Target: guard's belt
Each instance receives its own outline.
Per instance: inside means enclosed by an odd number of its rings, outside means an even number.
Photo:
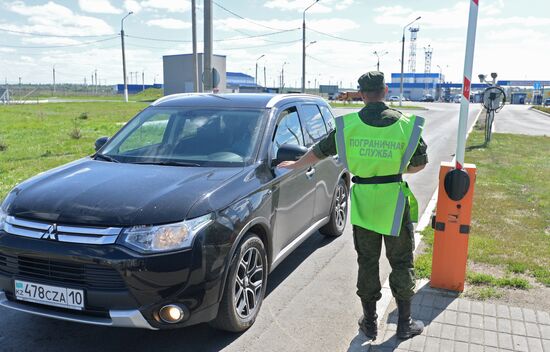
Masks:
[[[403,181],[402,176],[402,174],[397,174],[395,175],[377,176],[366,178],[364,178],[356,176],[352,177],[352,182],[358,184],[382,184],[399,182]]]

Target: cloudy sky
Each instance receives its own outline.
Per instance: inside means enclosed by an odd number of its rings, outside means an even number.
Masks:
[[[120,20],[129,10],[135,13],[125,20],[128,72],[135,72],[145,72],[145,83],[162,82],[162,56],[191,52],[191,23],[190,0],[0,0],[0,80],[16,83],[20,76],[23,82],[49,83],[55,66],[58,82],[84,82],[96,69],[101,83],[112,84],[121,82]],[[321,0],[307,12],[307,42],[317,41],[308,47],[307,79],[312,87],[316,81],[324,84],[341,82],[344,87],[354,86],[359,74],[376,68],[376,57],[372,52],[389,53],[381,57],[381,69],[387,75],[400,70],[401,34],[403,26],[420,15],[417,51],[417,72],[424,72],[424,47],[433,47],[432,72],[442,71],[448,81],[459,82],[462,75],[469,1],[407,0],[386,1],[380,0]],[[286,85],[299,85],[301,73],[301,18],[303,9],[311,4],[313,0],[214,0],[214,54],[227,55],[227,69],[254,75],[256,58],[265,55],[259,62],[261,75],[259,80],[263,85],[263,66],[267,67],[267,85],[279,84],[279,74],[284,61]],[[474,78],[479,73],[499,72],[499,79],[550,79],[550,2],[546,0],[480,0],[479,24],[474,63]],[[199,51],[202,51],[203,0],[197,0],[199,25]],[[407,31],[406,60],[407,64],[409,35]]]

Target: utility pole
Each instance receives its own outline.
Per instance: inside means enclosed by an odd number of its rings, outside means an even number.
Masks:
[[[97,73],[97,69],[95,69],[95,92],[97,96],[98,88],[98,82]]]
[[[377,71],[380,71],[380,57],[384,56],[384,55],[388,54],[388,51],[386,51],[382,53],[377,53],[379,52],[375,51],[372,53],[377,56]]]
[[[265,54],[262,54],[261,56],[257,58],[255,65],[255,84],[258,85],[258,62],[261,58],[265,57]]]
[[[283,93],[284,85],[284,66],[289,63],[285,61],[282,66],[281,75],[281,92],[279,93]]]
[[[133,13],[131,10],[127,15],[122,18],[121,23],[121,39],[122,53],[123,69],[124,91],[124,101],[128,103],[128,88],[127,84],[126,65],[125,51],[124,38],[125,36],[123,27],[123,23],[125,19]],[[96,82],[97,84],[97,79]]]
[[[316,4],[320,0],[316,0],[315,2],[306,8],[303,12],[302,38],[302,73],[301,92],[305,94],[306,68],[306,28],[305,15],[307,10]]]
[[[144,70],[142,70],[142,91],[146,90],[145,89],[144,78]]]
[[[213,88],[212,65],[213,39],[213,23],[212,4],[212,0],[204,0],[204,63],[203,84],[205,92],[212,92]]]
[[[53,66],[53,71],[52,69],[53,75],[53,93],[55,96],[56,90],[56,80],[55,67],[55,63]]]
[[[399,106],[402,106],[403,95],[403,91],[404,61],[404,57],[405,37],[405,29],[412,24],[422,18],[419,16],[413,21],[403,27],[402,40],[402,45],[401,62],[401,66],[400,85],[400,89]]]
[[[191,12],[192,16],[192,33],[193,67],[193,72],[194,92],[199,92],[199,72],[198,68],[197,45],[197,31],[196,8],[196,0],[192,0]]]
[[[267,81],[266,76],[267,78],[266,71],[266,67],[264,64],[264,87],[267,87]]]

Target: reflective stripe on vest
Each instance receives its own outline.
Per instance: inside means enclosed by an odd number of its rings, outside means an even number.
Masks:
[[[336,146],[340,159],[349,170],[353,174],[364,178],[404,173],[415,151],[421,136],[424,122],[423,118],[415,116],[404,116],[390,126],[384,127],[374,127],[363,123],[357,113],[352,113],[335,119],[336,123]],[[398,236],[401,228],[404,210],[408,199],[411,206],[411,219],[417,222],[417,201],[405,182],[368,185],[354,185],[352,189],[351,216],[352,224],[386,235]]]

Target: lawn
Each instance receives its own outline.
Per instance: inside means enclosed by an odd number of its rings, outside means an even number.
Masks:
[[[545,112],[550,114],[550,107],[536,106],[535,106],[532,108],[540,111]]]
[[[469,263],[478,263],[493,266],[497,266],[506,272],[505,277],[496,277],[482,273],[468,272],[467,282],[471,284],[499,287],[529,288],[529,283],[520,277],[527,274],[543,285],[550,286],[550,180],[550,164],[549,160],[550,138],[505,134],[494,134],[490,146],[486,148],[471,148],[466,155],[466,161],[477,165],[477,173],[472,220],[472,231],[469,242]],[[429,277],[431,272],[431,246],[433,242],[433,230],[430,228],[423,231],[426,247],[425,252],[417,256],[415,266],[420,277]],[[469,136],[468,146],[480,146],[483,141],[483,132],[475,131]]]
[[[27,105],[16,105],[0,106],[0,200],[4,198],[8,191],[20,182],[38,173],[93,153],[94,149],[94,141],[100,136],[111,136],[120,128],[122,124],[148,105],[144,103],[70,103]],[[76,137],[80,134],[78,139],[72,137]]]

